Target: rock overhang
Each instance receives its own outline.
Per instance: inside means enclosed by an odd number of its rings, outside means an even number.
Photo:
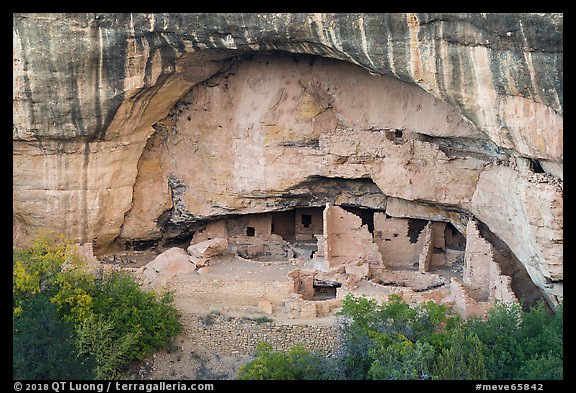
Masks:
[[[562,14],[103,14],[14,14],[14,160],[23,171],[14,173],[16,238],[32,236],[37,228],[55,226],[44,213],[49,205],[68,235],[104,248],[120,236],[131,213],[137,213],[137,186],[159,185],[165,191],[171,190],[170,184],[154,164],[139,169],[139,162],[150,163],[146,156],[149,139],[162,133],[154,129],[194,86],[230,72],[231,67],[249,59],[252,54],[297,53],[341,60],[369,70],[374,81],[390,77],[418,86],[455,111],[458,125],[439,137],[455,142],[452,132],[472,127],[481,139],[495,146],[481,151],[505,151],[504,157],[496,153],[497,162],[506,162],[508,155],[539,160],[543,168],[558,177],[562,167]],[[415,158],[406,162],[391,160],[377,171],[365,171],[364,156],[379,157],[372,147],[389,142],[365,143],[360,151],[351,151],[344,136],[355,127],[335,135],[323,134],[323,148],[334,160],[318,163],[328,168],[340,166],[339,174],[325,173],[327,177],[371,178],[388,196],[452,208],[479,217],[512,247],[529,269],[534,281],[546,288],[562,279],[561,259],[562,191],[556,179],[546,179],[537,186],[530,179],[532,175],[511,165],[501,170],[491,165],[482,177],[484,163],[469,150],[457,165],[467,171],[449,169],[453,158],[428,140],[411,141],[410,149],[419,151]],[[309,104],[303,114],[321,111],[323,99],[313,90],[300,97]],[[394,191],[399,187],[409,190],[413,180],[430,183],[425,195]],[[157,217],[176,206],[173,195],[154,207]],[[471,184],[455,204],[453,192],[444,186],[452,182],[466,189],[467,178]],[[239,206],[246,212],[263,211],[264,207]],[[230,205],[225,204],[216,215],[231,214]],[[420,156],[428,156],[429,166],[421,167]],[[524,195],[542,195],[538,204]],[[238,170],[251,171],[239,165]],[[504,191],[512,186],[514,193]]]

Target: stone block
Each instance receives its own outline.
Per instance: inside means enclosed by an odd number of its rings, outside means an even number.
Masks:
[[[196,265],[190,262],[188,254],[181,248],[174,247],[158,255],[154,260],[150,262],[142,268],[142,274],[143,282],[153,288],[155,288],[170,278],[178,274],[192,272],[196,269]]]
[[[187,251],[191,256],[199,259],[223,254],[227,251],[228,245],[227,239],[221,238],[213,238],[215,239],[208,240],[192,245],[188,247]]]

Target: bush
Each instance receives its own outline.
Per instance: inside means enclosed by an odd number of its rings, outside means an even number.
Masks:
[[[306,380],[333,379],[329,370],[325,366],[326,362],[323,356],[319,353],[307,351],[303,346],[298,344],[293,347],[287,352],[273,351],[272,346],[266,343],[258,343],[257,348],[256,359],[241,367],[237,375],[236,379],[243,380]]]
[[[344,339],[344,346],[341,365],[343,374],[349,379],[430,379],[432,375],[432,365],[450,335],[450,331],[461,324],[460,318],[448,316],[448,307],[429,302],[414,306],[408,305],[399,295],[391,295],[388,301],[379,305],[373,300],[355,297],[349,294],[343,299],[342,308],[339,314],[345,318],[343,327]]]
[[[382,380],[409,380],[430,379],[432,362],[434,355],[434,349],[429,343],[417,341],[415,343],[406,339],[401,339],[386,346],[377,346],[370,354],[371,364],[367,374],[367,379]]]
[[[252,321],[255,322],[259,324],[271,323],[275,321],[271,318],[267,316],[263,315],[264,316],[250,317],[244,317],[242,318],[248,321]]]
[[[165,347],[170,342],[170,338],[181,331],[178,311],[172,306],[173,296],[170,292],[159,295],[153,292],[142,290],[136,282],[125,273],[110,273],[97,280],[87,272],[86,263],[75,252],[74,247],[63,239],[52,242],[43,239],[37,241],[30,248],[15,250],[13,261],[13,311],[15,328],[14,333],[15,345],[25,345],[22,355],[15,354],[14,362],[19,365],[14,375],[27,368],[42,370],[38,375],[62,374],[62,368],[76,369],[66,361],[66,354],[74,353],[80,358],[93,359],[91,375],[100,378],[113,378],[131,360],[141,360],[155,350]],[[41,326],[46,325],[52,329],[56,326],[69,333],[70,340],[46,341]],[[63,359],[62,363],[54,362],[51,355],[26,355],[41,350],[35,347],[26,347],[24,338],[32,343],[42,342]],[[51,305],[44,313],[37,312],[36,300]]]
[[[74,329],[71,323],[62,320],[55,304],[51,302],[49,296],[42,292],[21,302],[23,311],[13,319],[13,378],[30,380],[69,379],[90,379],[94,376],[91,370],[96,362],[91,356],[78,355],[76,350]]]
[[[94,357],[96,361],[96,365],[94,371],[96,379],[121,379],[118,370],[131,359],[129,355],[131,349],[135,346],[138,338],[138,334],[129,333],[120,337],[115,330],[114,324],[105,316],[92,314],[81,322],[76,328],[77,338],[77,348],[79,355],[89,355]]]
[[[561,304],[553,316],[541,302],[524,313],[519,304],[510,304],[498,303],[489,312],[487,320],[475,319],[470,319],[467,323],[468,330],[476,334],[483,343],[483,353],[489,379],[532,379],[536,376],[540,379],[561,379],[563,375],[563,308]]]
[[[143,359],[153,351],[168,345],[170,339],[181,331],[182,327],[179,320],[179,313],[171,304],[173,300],[173,294],[169,293],[158,295],[152,291],[144,291],[126,272],[114,272],[104,276],[95,286],[92,293],[93,299],[93,313],[103,315],[112,324],[114,338],[118,340],[122,337],[133,336],[137,338],[132,346],[128,349],[127,355],[132,359]]]
[[[484,364],[483,345],[475,333],[466,333],[463,328],[459,326],[451,332],[446,347],[442,349],[433,367],[434,373],[434,379],[443,380],[483,380],[487,379],[487,372]]]

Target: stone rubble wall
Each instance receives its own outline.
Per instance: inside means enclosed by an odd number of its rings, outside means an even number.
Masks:
[[[512,289],[511,283],[512,279],[511,277],[503,274],[500,267],[497,263],[493,261],[490,265],[490,275],[491,279],[490,284],[490,297],[505,303],[513,303],[518,302],[518,300]]]
[[[490,266],[493,262],[492,245],[481,236],[477,227],[475,220],[469,220],[467,228],[466,246],[464,260],[465,265],[464,269],[463,280],[466,285],[475,289],[482,289],[487,293],[490,281]]]
[[[276,305],[283,305],[286,299],[293,295],[294,287],[292,280],[285,279],[281,281],[266,281],[255,279],[227,279],[223,277],[216,278],[212,276],[206,276],[201,274],[197,276],[181,275],[173,278],[171,286],[178,289],[179,294],[184,298],[188,298],[208,303],[208,304],[219,303],[233,305],[238,307],[255,306],[262,300],[266,300]]]
[[[211,314],[200,315],[194,314],[188,314],[182,317],[187,330],[185,334],[194,337],[198,345],[223,356],[240,355],[254,355],[256,351],[256,345],[260,342],[266,342],[272,345],[273,349],[286,351],[298,344],[302,344],[306,349],[321,352],[327,355],[335,354],[340,346],[339,328],[335,326],[314,325],[287,325],[256,321],[245,318],[237,318],[228,316]]]
[[[509,303],[517,302],[518,300],[512,289],[510,276],[503,274],[499,265],[494,259],[493,246],[483,238],[479,231],[476,220],[469,220],[467,228],[467,239],[464,259],[465,263],[462,282],[460,279],[452,278],[450,287],[455,303],[454,307],[464,319],[473,316],[484,316],[488,309],[498,301]]]

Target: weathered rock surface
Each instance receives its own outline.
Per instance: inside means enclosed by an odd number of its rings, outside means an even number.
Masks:
[[[477,218],[487,224],[491,231],[503,240],[525,266],[533,281],[551,296],[562,297],[563,265],[563,192],[559,183],[551,180],[549,175],[518,171],[507,166],[491,165],[482,172],[472,203],[472,211]]]
[[[320,206],[327,202],[385,209],[388,196],[408,203],[389,208],[412,218],[439,214],[459,228],[466,227],[462,217],[474,215],[500,237],[526,267],[534,281],[551,296],[561,295],[562,267],[563,64],[563,14],[13,14],[13,199],[14,243],[24,244],[39,233],[61,233],[82,243],[93,242],[96,253],[132,240],[153,241],[195,230],[196,223],[221,216],[281,210],[294,206]],[[532,160],[528,170],[507,163],[510,156]]]
[[[352,204],[379,209],[385,208],[385,194],[449,205],[467,207],[474,191],[478,176],[488,158],[450,157],[435,144],[410,138],[408,128],[398,140],[390,140],[390,127],[405,124],[422,129],[424,123],[435,129],[451,128],[458,115],[445,105],[433,99],[422,91],[386,77],[376,79],[354,66],[318,60],[262,57],[237,66],[233,75],[212,78],[206,87],[195,88],[179,102],[177,111],[162,122],[171,124],[170,129],[152,135],[138,165],[145,170],[138,174],[134,188],[133,203],[136,208],[127,212],[119,238],[157,239],[162,229],[158,224],[160,215],[157,207],[144,210],[139,206],[172,206],[169,222],[185,227],[198,219],[236,213],[245,214],[306,205],[323,206],[326,202]],[[401,113],[400,107],[408,107],[419,104],[421,109],[411,116]],[[150,187],[150,181],[160,176],[169,186]],[[350,95],[350,89],[359,84],[364,86],[365,94]],[[468,123],[460,122],[459,131],[473,133]],[[371,112],[363,112],[360,108],[382,102]],[[359,108],[355,114],[347,109],[351,105]],[[149,175],[150,166],[158,175]],[[372,113],[369,123],[366,113]]]
[[[201,14],[87,14],[15,14],[13,18],[15,98],[15,136],[19,139],[34,139],[42,136],[62,139],[82,137],[99,140],[110,139],[110,128],[122,104],[142,94],[148,95],[147,102],[159,87],[165,86],[186,70],[186,61],[209,49],[231,50],[227,57],[255,51],[281,51],[313,54],[347,61],[379,74],[385,74],[420,86],[426,91],[460,109],[465,116],[496,141],[522,149],[523,154],[556,160],[561,156],[561,136],[558,128],[562,120],[562,48],[563,14]],[[540,132],[544,124],[551,132]],[[535,121],[526,123],[527,116]]]

